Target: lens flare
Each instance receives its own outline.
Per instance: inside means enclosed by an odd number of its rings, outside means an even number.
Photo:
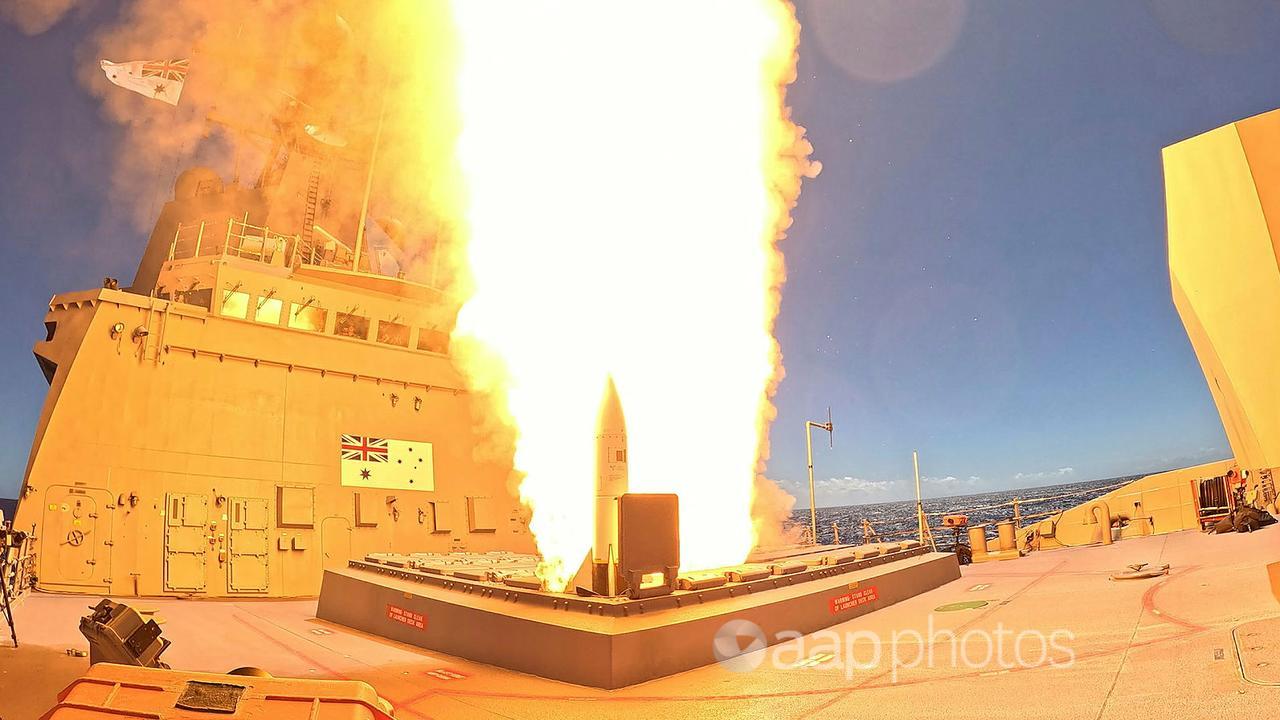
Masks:
[[[453,338],[459,364],[474,389],[490,395],[515,435],[515,462],[550,589],[563,589],[592,546],[595,421],[608,376],[614,377],[627,419],[631,492],[677,492],[680,498],[682,566],[704,568],[741,562],[753,546],[752,487],[766,453],[772,391],[781,375],[781,358],[772,333],[784,272],[778,245],[804,178],[817,172],[801,129],[789,121],[784,89],[794,78],[799,27],[790,4],[776,0],[726,0],[722,2],[457,2],[452,8],[457,34],[458,161],[466,203],[459,229],[469,281]]]

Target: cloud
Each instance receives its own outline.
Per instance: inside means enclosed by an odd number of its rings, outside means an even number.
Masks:
[[[892,488],[893,482],[885,480],[872,480],[849,476],[828,478],[815,483],[825,490],[837,492],[882,493]]]
[[[1076,472],[1073,467],[1068,466],[1051,470],[1025,473],[1021,472],[1017,473],[1013,476],[1015,480],[1030,480],[1061,479],[1072,475]]]
[[[922,484],[932,485],[943,488],[966,488],[974,486],[979,479],[976,475],[963,479],[950,475],[941,477],[921,477]]]
[[[905,497],[902,484],[896,480],[870,479],[852,476],[815,478],[815,491],[818,506],[835,506],[839,505],[889,501]],[[807,480],[786,480],[779,483],[800,501],[797,503],[807,507],[809,494]]]

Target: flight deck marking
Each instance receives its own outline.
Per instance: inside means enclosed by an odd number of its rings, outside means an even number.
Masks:
[[[444,681],[448,681],[462,679],[466,679],[469,675],[447,668],[440,668],[424,672],[425,674],[434,678]]]
[[[990,587],[992,585],[989,583],[981,583],[983,584],[978,584],[968,589],[969,592],[975,592],[983,590]]]
[[[970,601],[965,601],[949,603],[939,606],[934,609],[935,612],[953,612],[965,610],[978,609],[987,606],[990,602],[983,600],[974,600]]]
[[[792,668],[808,668],[816,666],[834,659],[835,655],[831,653],[815,653],[791,665]]]

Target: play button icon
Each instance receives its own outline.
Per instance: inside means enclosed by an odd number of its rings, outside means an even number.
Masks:
[[[718,629],[713,640],[713,653],[718,663],[732,672],[746,672],[756,669],[764,659],[764,651],[767,646],[766,636],[758,625],[748,620],[736,619],[727,622]]]

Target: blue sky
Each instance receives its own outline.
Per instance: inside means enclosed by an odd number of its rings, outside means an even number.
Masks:
[[[799,78],[790,93],[795,119],[807,128],[824,172],[806,186],[785,246],[789,276],[777,329],[788,373],[779,390],[768,473],[806,502],[803,423],[834,409],[836,448],[815,437],[820,506],[907,497],[913,447],[921,451],[926,494],[942,495],[1145,472],[1226,457],[1230,451],[1194,356],[1169,298],[1159,148],[1188,136],[1279,105],[1280,52],[1266,39],[1280,36],[1280,12],[1269,3],[1162,1],[985,2],[884,0],[842,3],[798,2],[802,33]],[[0,496],[18,488],[45,388],[29,347],[42,336],[45,304],[53,293],[95,287],[105,275],[130,278],[146,238],[123,221],[106,180],[117,133],[75,78],[87,36],[115,11],[109,2],[90,3],[42,34],[29,37],[0,22],[0,178],[0,242],[5,254],[0,306],[10,338],[0,346],[0,371],[9,379],[0,390]]]

